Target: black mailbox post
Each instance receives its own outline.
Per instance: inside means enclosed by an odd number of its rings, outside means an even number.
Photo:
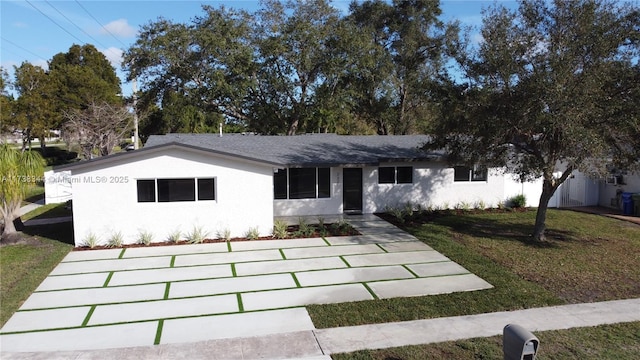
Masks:
[[[539,339],[529,331],[522,327],[516,324],[508,324],[503,330],[503,346],[504,360],[534,360],[539,347]]]

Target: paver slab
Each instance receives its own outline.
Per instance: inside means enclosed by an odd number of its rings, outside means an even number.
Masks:
[[[394,252],[417,251],[428,251],[433,249],[421,241],[415,240],[416,241],[396,242],[386,243],[382,243],[378,245],[388,252]]]
[[[162,299],[165,291],[165,284],[152,284],[148,285],[124,286],[120,287],[100,288],[65,290],[42,292],[35,292],[26,300],[20,309],[36,309],[77,306],[99,304]]]
[[[290,274],[276,274],[274,275],[264,275],[202,280],[175,282],[170,285],[169,296],[171,298],[210,295],[272,289],[291,288],[296,286],[294,279]]]
[[[181,255],[176,256],[175,259],[174,266],[188,266],[197,265],[220,264],[225,264],[254,261],[277,260],[282,259],[282,256],[278,250],[272,249],[274,250],[262,250],[235,252],[219,253],[203,254]]]
[[[412,252],[387,253],[381,254],[360,255],[344,256],[345,261],[354,267],[365,266],[396,265],[419,263],[423,263],[443,261],[450,261],[448,258],[436,251],[416,251]]]
[[[239,276],[246,275],[250,275],[276,273],[291,272],[326,269],[343,268],[348,267],[339,257],[325,257],[327,258],[303,259],[286,260],[263,262],[241,263],[235,265],[236,272]]]
[[[204,244],[185,244],[177,246],[170,245],[166,246],[141,247],[133,248],[126,248],[123,257],[124,258],[154,256],[175,255],[190,254],[207,253],[228,252],[227,243],[206,243]]]
[[[35,291],[43,291],[54,290],[87,288],[98,287],[102,287],[108,277],[109,273],[107,272],[102,273],[78,274],[70,275],[48,276],[39,286]]]
[[[37,352],[81,350],[106,349],[153,345],[158,325],[158,321],[150,322],[81,328],[5,335],[0,335],[0,340],[3,352]]]
[[[301,286],[310,286],[325,285],[345,283],[357,283],[371,281],[382,280],[401,279],[416,278],[408,270],[401,266],[385,266],[381,267],[350,268],[331,270],[323,270],[303,272],[299,272],[295,274]]]
[[[409,241],[416,241],[416,238],[406,233],[403,234],[378,236],[376,235],[358,235],[354,236],[332,237],[327,237],[326,239],[329,244],[334,245],[344,245],[367,244],[376,244],[391,243]]]
[[[422,277],[440,276],[445,275],[450,275],[465,274],[470,273],[468,270],[456,263],[451,261],[441,262],[422,264],[415,264],[407,265],[408,268],[419,276]]]
[[[116,259],[117,259],[122,251],[122,249],[101,249],[99,250],[89,250],[73,251],[69,252],[61,262],[85,261],[90,260]]]
[[[30,311],[19,311],[14,314],[0,330],[1,333],[10,332],[27,331],[74,327],[81,326],[91,307],[86,306],[84,307],[79,307],[59,309],[40,310]]]
[[[343,285],[320,286],[316,287],[276,290],[246,293],[241,294],[243,305],[245,310],[259,310],[298,306],[313,304],[323,304],[358,301],[374,299],[368,291],[362,284],[345,284]]]
[[[237,296],[235,295],[225,295],[180,299],[174,299],[135,303],[104,305],[98,305],[91,316],[88,325],[109,324],[123,322],[148,320],[178,317],[208,315],[235,312],[239,311]]]
[[[139,270],[116,272],[115,271],[109,282],[108,286],[127,285],[151,283],[201,279],[227,277],[232,276],[231,266],[228,264],[214,265],[170,268],[156,269]]]
[[[206,340],[258,336],[272,334],[293,332],[309,330],[313,330],[314,326],[305,308],[293,308],[277,310],[254,312],[248,312],[236,314],[207,316],[190,318],[166,320],[163,326],[160,344],[201,341]]]
[[[152,257],[146,258],[124,259],[100,260],[87,261],[69,262],[60,263],[49,275],[79,274],[84,273],[100,272],[143,269],[169,267],[171,260],[171,256],[166,256],[164,257]]]
[[[367,245],[356,245],[334,246],[313,247],[307,248],[284,249],[282,251],[287,259],[296,259],[309,258],[333,256],[360,254],[382,253],[384,252],[381,248],[374,244]]]
[[[273,240],[245,241],[231,242],[230,244],[233,251],[246,251],[251,250],[274,249],[279,249],[299,247],[308,247],[325,246],[327,245],[322,238],[307,238],[303,239],[295,239]]]
[[[465,274],[461,275],[457,275],[438,277],[421,278],[402,280],[397,280],[366,283],[379,298],[407,297],[416,296],[431,295],[465,291],[472,291],[493,288],[490,284],[473,274]]]

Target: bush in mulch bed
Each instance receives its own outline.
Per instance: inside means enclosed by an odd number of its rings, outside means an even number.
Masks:
[[[304,224],[286,226],[286,236],[283,232],[282,236],[265,236],[252,239],[245,237],[235,237],[228,240],[222,239],[214,239],[206,238],[201,241],[196,242],[185,240],[157,242],[152,242],[147,244],[141,243],[123,244],[119,246],[96,245],[92,247],[86,246],[75,247],[73,251],[96,250],[101,249],[124,248],[149,247],[162,246],[183,245],[197,243],[215,243],[245,241],[274,240],[280,240],[306,238],[333,237],[340,236],[349,236],[360,235],[359,232],[346,222],[317,225],[319,224]]]
[[[523,212],[529,211],[531,209],[524,207],[502,207],[498,208],[474,209],[463,209],[459,208],[455,209],[437,210],[421,210],[406,212],[408,211],[392,211],[381,213],[376,213],[375,215],[397,226],[413,226],[431,222],[436,219],[447,216],[458,215],[480,214],[485,213],[500,213]]]

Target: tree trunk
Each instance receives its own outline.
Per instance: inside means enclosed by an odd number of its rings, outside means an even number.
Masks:
[[[549,201],[553,195],[555,191],[552,181],[545,179],[543,181],[543,189],[542,193],[540,197],[539,204],[536,215],[536,219],[534,228],[532,236],[534,241],[545,241],[546,215]]]
[[[4,228],[1,237],[2,240],[8,239],[8,238],[16,233],[16,229],[11,215],[6,213],[3,217],[4,224]]]

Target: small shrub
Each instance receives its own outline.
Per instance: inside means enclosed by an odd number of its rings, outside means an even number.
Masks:
[[[406,202],[402,211],[403,211],[405,216],[408,217],[412,217],[414,213],[414,207],[412,203],[410,202]]]
[[[231,231],[227,228],[223,228],[225,229],[218,230],[216,233],[216,238],[225,240],[226,241],[230,241],[231,237]]]
[[[287,226],[288,227],[286,222],[282,220],[275,220],[274,223],[273,233],[273,237],[280,239],[282,239],[287,238],[289,234],[287,230]]]
[[[324,228],[325,224],[325,218],[321,216],[318,216],[317,219],[318,223],[318,227],[320,228]]]
[[[526,196],[522,194],[511,197],[509,200],[509,203],[511,207],[516,208],[522,208],[526,206]]]
[[[486,203],[482,200],[480,200],[475,203],[474,208],[478,210],[485,210],[487,207]]]
[[[441,210],[445,210],[445,211],[449,209],[450,207],[450,206],[449,202],[444,202],[441,207]]]
[[[405,219],[405,213],[399,208],[394,208],[396,207],[392,208],[389,208],[388,210],[389,214],[396,218],[400,223],[404,223]]]
[[[313,226],[303,221],[300,221],[298,226],[298,230],[295,232],[294,236],[297,237],[312,237],[315,232],[315,230]]]
[[[260,233],[259,232],[258,227],[252,227],[246,232],[245,237],[250,240],[255,240],[259,238],[260,237]]]
[[[111,235],[108,240],[108,247],[121,247],[123,243],[123,237],[122,233],[119,231],[112,234]]]
[[[177,243],[180,239],[182,235],[180,230],[176,229],[167,236],[167,240],[171,242]]]
[[[505,202],[503,201],[499,201],[496,206],[497,208],[497,209],[501,210],[505,209],[506,205],[505,207]]]
[[[463,201],[462,201],[458,203],[454,206],[455,211],[456,210],[461,210],[465,212],[469,211],[471,208],[471,204],[467,202]]]
[[[186,234],[186,238],[188,242],[193,243],[202,243],[205,239],[208,234],[202,227],[203,226],[196,226],[194,225],[191,231]]]
[[[98,245],[99,241],[99,237],[92,232],[89,232],[82,242],[82,246],[92,248],[94,248]]]
[[[141,244],[148,245],[152,242],[153,238],[153,236],[152,232],[148,231],[140,231],[138,234],[138,243]]]

